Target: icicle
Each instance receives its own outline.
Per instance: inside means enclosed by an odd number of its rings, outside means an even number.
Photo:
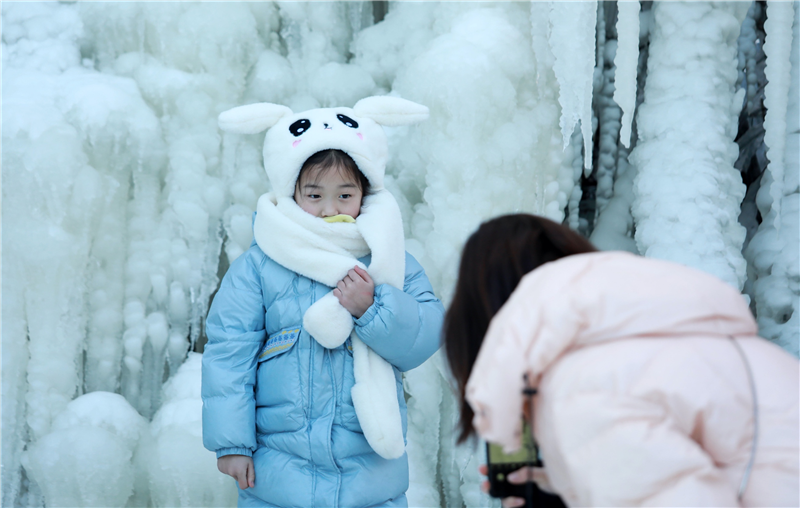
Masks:
[[[739,81],[746,89],[746,109],[747,113],[753,113],[759,105],[756,100],[758,94],[759,82],[759,78],[757,70],[757,57],[758,53],[757,46],[759,44],[756,23],[756,17],[761,10],[760,6],[757,2],[753,2],[742,25],[739,43],[740,50],[739,59],[740,74]]]
[[[122,355],[123,349],[120,339],[123,326],[124,278],[124,262],[119,246],[124,245],[127,232],[126,221],[126,204],[129,191],[129,172],[120,170],[122,177],[114,180],[116,188],[108,201],[96,236],[92,248],[91,256],[97,263],[96,271],[91,274],[89,303],[90,317],[87,333],[85,385],[87,392],[99,390],[114,392],[119,388]]]
[[[602,52],[598,52],[598,67],[596,71],[596,78],[598,82],[595,87],[594,107],[597,117],[597,139],[598,150],[595,177],[597,183],[595,195],[595,215],[592,226],[592,230],[597,218],[614,194],[614,182],[616,170],[621,111],[619,107],[613,100],[612,96],[615,90],[615,70],[613,63],[617,48],[617,41],[613,39],[607,40],[598,36],[598,46],[602,48]],[[613,4],[600,3],[602,19],[605,19],[605,8]],[[598,31],[605,30],[605,23],[598,22]]]
[[[772,174],[772,183],[769,189],[775,229],[780,234],[781,199],[783,195],[784,171],[784,152],[786,144],[786,136],[788,92],[790,86],[791,64],[790,56],[792,49],[792,22],[794,18],[794,3],[770,0],[768,4],[767,19],[764,25],[766,36],[763,48],[767,58],[765,71],[768,83],[765,92],[764,104],[767,110],[764,124],[765,130],[764,141],[768,148],[769,165],[767,170]]]
[[[592,93],[595,62],[595,33],[597,18],[597,1],[588,2],[550,2],[550,17],[551,26],[549,44],[555,59],[554,69],[560,89],[558,98],[562,108],[560,126],[565,148],[576,123],[580,122],[584,149],[584,167],[589,171],[592,166]]]
[[[156,236],[163,232],[163,228],[159,228],[157,217],[161,191],[158,173],[161,168],[147,165],[142,172],[134,173],[132,198],[129,204],[129,241],[128,256],[125,269],[126,278],[124,316],[125,329],[122,337],[123,345],[123,363],[121,383],[121,392],[132,405],[144,416],[150,417],[155,409],[151,405],[149,399],[144,398],[142,390],[144,363],[144,352],[147,338],[146,315],[146,303],[152,288],[151,272],[153,267],[151,248]]]
[[[618,13],[617,28],[618,37],[617,50],[614,62],[616,67],[614,100],[622,109],[622,115],[620,135],[620,142],[626,147],[630,147],[631,128],[636,100],[637,78],[637,67],[639,51],[639,18],[640,4],[638,0],[622,0],[617,2]]]
[[[189,334],[188,324],[189,320],[189,308],[186,296],[181,283],[177,281],[173,281],[170,286],[169,291],[169,339],[167,347],[170,370],[171,376],[181,364],[186,354],[188,343],[187,338]]]
[[[442,506],[451,507],[459,507],[464,505],[460,488],[462,483],[462,472],[458,467],[456,461],[456,447],[455,443],[457,436],[456,431],[458,420],[458,410],[453,392],[448,385],[448,374],[442,372],[443,398],[441,408],[440,430],[439,469],[442,482],[443,501]]]
[[[490,502],[490,498],[480,490],[480,483],[485,479],[478,472],[479,465],[486,463],[485,445],[485,441],[479,441],[476,446],[469,444],[465,444],[456,448],[455,453],[455,461],[460,473],[461,484],[460,491],[464,504],[464,508],[485,508]],[[495,504],[498,500],[493,500]]]
[[[552,72],[553,65],[555,60],[548,43],[550,27],[549,20],[550,4],[543,2],[531,2],[531,28],[532,46],[536,60],[536,77],[537,87],[540,97],[551,89],[547,74]]]
[[[374,21],[373,12],[373,6],[372,2],[347,2],[347,16],[354,36],[360,31],[372,25]]]
[[[627,152],[623,147],[620,151],[618,162],[617,173],[614,183],[613,195],[596,221],[590,239],[595,246],[602,250],[622,250],[638,254],[639,252],[633,239],[633,218],[630,211],[634,199],[633,184],[636,174],[636,168],[627,163]]]
[[[407,494],[409,506],[442,506],[437,474],[439,466],[438,454],[431,451],[438,449],[440,440],[439,431],[441,414],[442,390],[439,373],[435,364],[441,361],[439,352],[422,365],[404,374],[404,387],[409,396],[408,405],[407,451],[409,459],[409,487]]]
[[[790,3],[769,2],[766,18],[774,23],[764,23],[767,32],[764,50],[769,52],[766,63],[768,82],[765,91],[765,103],[769,109],[765,121],[765,142],[768,146],[770,161],[763,175],[756,201],[764,219],[745,251],[750,264],[753,295],[760,334],[800,357],[800,291],[796,282],[800,277],[800,244],[796,236],[800,227],[800,50],[792,39],[800,41],[800,10]],[[793,18],[793,33],[786,33],[786,18]]]
[[[576,125],[562,162],[562,172],[566,174],[571,174],[573,185],[572,190],[569,196],[568,207],[568,221],[569,227],[576,231],[586,231],[587,226],[585,219],[581,224],[580,211],[580,205],[583,195],[581,184],[581,178],[584,172],[583,167],[583,158],[581,155],[580,142],[581,134]]]
[[[557,222],[562,222],[568,209],[568,203],[574,187],[574,180],[572,166],[572,149],[565,152],[563,141],[558,133],[558,114],[557,81],[553,71],[554,57],[548,43],[549,29],[549,4],[542,2],[532,2],[530,7],[531,27],[531,43],[536,62],[536,88],[539,101],[536,107],[536,117],[543,130],[534,149],[537,158],[535,177],[540,180],[544,199],[543,207],[536,211]],[[545,135],[549,130],[550,136]]]
[[[2,506],[20,506],[18,499],[21,492],[23,471],[20,460],[29,437],[25,423],[26,395],[28,388],[26,381],[26,374],[29,357],[26,338],[27,328],[24,307],[24,295],[26,284],[22,263],[23,253],[14,242],[8,242],[4,248],[3,256],[2,327],[3,340],[2,347],[2,415],[3,421],[0,427],[2,434]],[[4,160],[4,171],[8,171],[14,167],[13,163],[9,164],[13,158],[6,147],[3,154]],[[7,240],[15,236],[13,226],[3,225],[3,234]],[[12,185],[15,177],[10,175],[4,177],[4,184],[7,188]],[[11,199],[4,198],[4,207],[9,206]]]
[[[737,221],[745,191],[740,174],[733,166],[739,150],[733,141],[745,90],[736,91],[736,36],[749,6],[733,2],[716,4],[698,3],[656,2],[654,6],[654,20],[649,51],[645,101],[637,111],[638,145],[631,154],[631,161],[638,169],[639,173],[634,184],[635,199],[632,210],[636,223],[636,240],[639,250],[646,256],[672,260],[707,271],[740,289],[744,283],[746,265],[741,252],[746,230]]]

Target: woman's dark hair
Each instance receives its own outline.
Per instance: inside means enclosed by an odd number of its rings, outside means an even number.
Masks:
[[[468,239],[463,249],[457,282],[452,302],[445,316],[443,334],[445,350],[450,369],[455,380],[460,402],[459,444],[475,433],[472,424],[474,413],[465,398],[466,385],[491,320],[512,294],[523,276],[544,264],[571,255],[592,252],[597,250],[588,240],[570,229],[545,218],[527,214],[515,214],[502,216],[483,223]]]
[[[362,199],[370,194],[371,188],[369,181],[366,177],[359,169],[355,162],[348,154],[341,150],[335,149],[329,149],[315,153],[305,161],[298,175],[296,182],[296,189],[300,187],[301,183],[306,175],[309,171],[314,171],[314,182],[328,171],[334,168],[345,176],[353,180],[358,186],[362,193]]]

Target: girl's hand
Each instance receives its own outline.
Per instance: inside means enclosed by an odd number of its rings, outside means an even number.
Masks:
[[[333,291],[334,296],[338,299],[341,305],[351,313],[355,318],[360,318],[364,313],[374,302],[374,283],[367,271],[355,265],[342,280],[338,282],[337,286]]]
[[[542,491],[554,494],[544,468],[532,467],[524,467],[506,476],[510,484],[525,484],[530,478]],[[525,506],[525,499],[518,497],[507,497],[502,499],[502,506],[506,508]],[[489,480],[481,482],[481,490],[488,494],[490,486]],[[484,463],[477,468],[482,475],[488,476],[488,468]]]
[[[233,454],[235,455],[227,455],[219,458],[217,464],[219,471],[234,478],[238,481],[239,487],[241,490],[254,487],[255,475],[252,457]]]

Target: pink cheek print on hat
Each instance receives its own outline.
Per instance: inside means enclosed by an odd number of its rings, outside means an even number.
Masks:
[[[297,146],[302,140],[303,139],[296,139],[292,144],[292,146],[293,148]]]
[[[359,139],[363,141],[363,135],[360,133],[356,133],[356,135],[357,135]]]

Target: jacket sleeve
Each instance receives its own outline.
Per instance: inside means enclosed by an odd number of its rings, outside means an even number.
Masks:
[[[537,427],[553,435],[539,435],[545,464],[559,471],[560,478],[551,477],[553,486],[571,506],[739,506],[736,495],[736,488],[700,445],[686,434],[663,406],[663,402],[604,390],[587,390],[569,397],[543,398],[538,406]],[[559,484],[572,486],[572,491],[559,492]]]
[[[417,367],[430,357],[439,348],[444,309],[440,301],[434,296],[432,288],[423,268],[410,254],[406,253],[406,273],[403,291],[387,284],[378,285],[375,289],[374,302],[361,317],[355,320],[355,330],[362,341],[387,361],[403,372]]]
[[[265,339],[264,307],[257,258],[247,252],[234,261],[227,272],[213,301],[206,322],[207,343],[203,352],[202,363],[203,441],[205,448],[216,452],[217,457],[234,454],[251,456],[256,447],[255,410],[254,388],[256,380],[257,354]]]
[[[583,313],[574,297],[582,272],[575,272],[551,274],[547,271],[535,270],[523,278],[511,296],[491,321],[471,372],[465,395],[474,412],[473,427],[484,440],[502,445],[507,454],[521,448],[521,418],[523,403],[524,376],[529,375],[529,382],[536,387],[543,365],[560,355],[583,326]],[[570,287],[573,291],[563,291],[564,287]]]

